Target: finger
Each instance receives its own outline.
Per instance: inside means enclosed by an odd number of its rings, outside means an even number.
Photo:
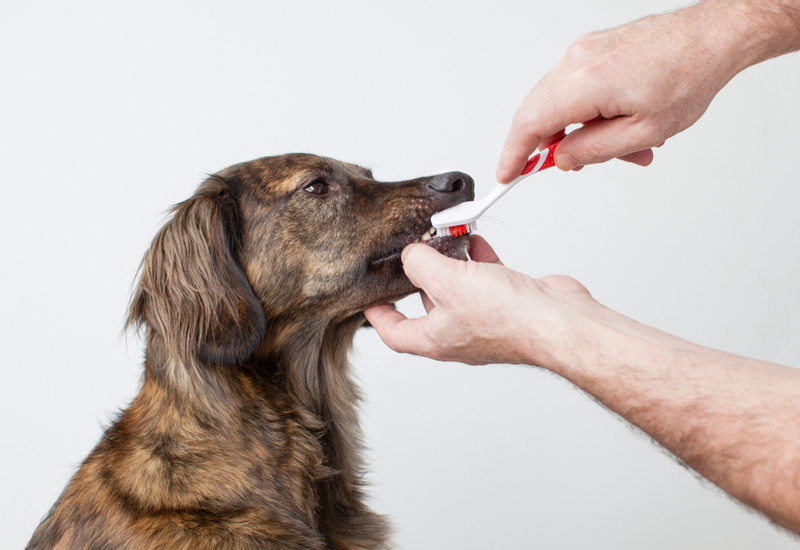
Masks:
[[[619,157],[621,160],[641,166],[647,166],[651,164],[654,158],[654,155],[652,149],[647,149],[633,153]]]
[[[423,306],[425,310],[428,314],[433,310],[435,306],[433,302],[424,291],[420,291],[420,296]]]
[[[585,121],[581,123],[582,126],[586,126],[594,123],[601,120],[605,120],[602,116],[598,116],[586,121]]]
[[[650,131],[642,124],[635,121],[630,117],[617,117],[613,119],[602,120],[575,130],[563,139],[556,152],[556,162],[561,169],[571,169],[575,166],[605,162],[611,159],[633,155],[630,161],[638,164],[643,163],[649,163],[652,159],[651,152],[648,159],[647,150],[661,141],[661,139],[654,139]]]
[[[368,308],[363,312],[372,326],[377,329],[378,326],[385,326],[407,318],[404,315],[389,304],[383,304]]]
[[[402,353],[419,353],[422,348],[423,337],[422,326],[426,320],[423,319],[410,319],[389,305],[382,305],[369,308],[364,312],[368,320],[385,344],[395,351]]]
[[[531,91],[515,114],[503,148],[497,170],[497,179],[502,183],[508,182],[520,174],[528,158],[537,146],[542,147],[543,138],[548,137],[548,145],[558,140],[549,141],[551,136],[563,137],[566,127],[571,124],[582,123],[593,127],[594,120],[603,120],[595,101],[585,100],[595,97],[596,90],[591,86],[578,86],[566,96],[554,96],[543,83],[547,81],[547,77]],[[581,162],[574,162],[571,167],[577,166]],[[558,166],[563,169],[562,164],[557,162]]]
[[[486,240],[482,236],[474,235],[470,238],[469,249],[469,255],[472,260],[477,262],[503,265],[498,256]]]
[[[414,286],[426,292],[435,303],[437,297],[436,292],[431,292],[432,286],[438,289],[444,286],[440,283],[445,283],[444,288],[449,285],[455,275],[455,267],[464,262],[444,256],[430,246],[420,243],[412,243],[403,249],[401,256],[404,272]]]
[[[558,142],[564,138],[566,134],[565,130],[562,130],[550,136],[542,138],[542,139],[539,145],[539,149],[542,150],[549,147],[554,143]]]
[[[513,120],[502,149],[496,173],[497,180],[502,183],[508,183],[520,174],[530,156],[540,144],[541,138],[532,131],[520,107]]]

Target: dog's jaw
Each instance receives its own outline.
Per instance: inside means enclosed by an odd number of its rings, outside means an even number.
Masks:
[[[394,302],[419,291],[411,282],[405,274],[401,258],[404,247],[415,242],[419,242],[419,238],[410,240],[403,246],[395,249],[391,252],[369,261],[366,273],[367,277],[373,279],[372,287],[378,292],[378,297],[373,296],[361,309],[374,305]],[[442,237],[429,239],[423,243],[444,255],[457,260],[468,260],[467,254],[469,243],[469,235],[457,237]]]
[[[468,260],[469,234],[457,237],[446,236],[444,237],[435,237],[427,241],[422,241],[427,245],[433,248],[442,254],[451,258],[459,260]]]
[[[435,237],[424,240],[418,239],[407,244],[418,243],[424,243],[444,255],[459,260],[467,260],[468,236],[454,237],[446,236],[448,237]],[[387,262],[399,260],[405,247],[402,247],[376,259],[369,260],[369,270],[380,269]]]

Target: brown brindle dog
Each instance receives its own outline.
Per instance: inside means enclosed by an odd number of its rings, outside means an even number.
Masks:
[[[378,183],[367,169],[312,155],[296,154],[261,159],[228,168],[205,181],[190,199],[177,205],[145,255],[129,312],[128,324],[145,331],[147,345],[142,386],[135,399],[106,432],[34,534],[27,549],[284,549],[388,549],[388,523],[365,507],[356,402],[359,394],[348,372],[347,356],[356,330],[366,322],[362,312],[370,305],[394,301],[416,291],[403,273],[399,251],[428,231],[432,213],[473,198],[473,180],[459,172],[395,183]],[[451,257],[466,258],[467,237],[428,240],[429,244]]]

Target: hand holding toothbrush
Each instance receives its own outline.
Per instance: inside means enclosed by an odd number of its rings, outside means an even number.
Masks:
[[[617,158],[647,167],[653,159],[652,149],[696,122],[722,87],[741,70],[760,61],[800,48],[798,1],[750,1],[706,0],[683,10],[645,18],[613,29],[584,35],[572,44],[558,63],[526,97],[513,118],[497,169],[498,182],[509,182],[518,175],[529,156],[539,147],[545,147],[564,137],[556,152],[555,161],[560,170],[568,170]],[[587,124],[565,136],[564,131],[570,124]]]

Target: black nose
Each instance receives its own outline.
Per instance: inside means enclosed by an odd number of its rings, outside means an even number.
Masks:
[[[474,180],[468,175],[462,172],[455,171],[433,176],[427,184],[428,188],[440,193],[452,193],[466,190],[467,194],[473,192],[474,188]]]

